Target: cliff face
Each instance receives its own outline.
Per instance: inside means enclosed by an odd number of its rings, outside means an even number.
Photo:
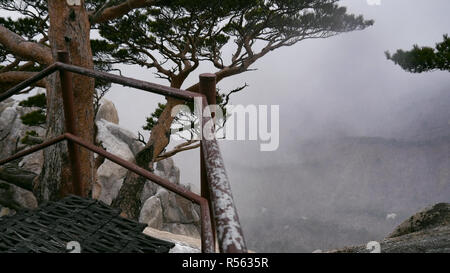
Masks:
[[[450,203],[440,203],[426,209],[412,216],[396,228],[387,238],[380,242],[380,247],[378,252],[385,253],[450,253]],[[330,251],[337,253],[361,253],[374,251],[372,247],[365,245],[349,247],[340,250]]]
[[[257,180],[257,186],[250,186],[248,181],[245,189],[240,189],[238,183],[233,189],[235,193],[245,192],[247,203],[241,204],[241,217],[249,246],[256,251],[311,252],[317,249],[330,249],[381,240],[403,221],[424,207],[441,202],[448,202],[450,198],[450,137],[413,141],[376,138],[349,137],[336,139],[326,139],[304,142],[297,151],[298,163],[288,164],[279,164],[251,169],[247,177]],[[250,204],[259,209],[249,210],[246,205]],[[259,241],[262,235],[267,240]]]
[[[141,197],[142,207],[139,221],[157,229],[198,238],[200,237],[199,207],[191,202],[148,181]],[[96,117],[97,132],[96,140],[106,150],[128,161],[133,161],[135,156],[144,145],[137,141],[134,134],[118,125],[118,115],[112,101],[103,100]],[[32,193],[9,183],[7,173],[27,171],[27,175],[34,177],[40,173],[43,161],[43,152],[39,151],[23,158],[19,161],[8,165],[8,169],[4,166],[0,166],[0,217],[15,212],[11,209],[23,207],[36,209],[37,201]],[[25,137],[27,131],[36,131],[36,138],[44,139],[45,126],[27,126],[22,123],[21,116],[35,109],[18,106],[19,102],[12,99],[0,103],[0,158],[4,158],[28,147],[20,141]],[[92,197],[110,205],[112,201],[117,195],[127,173],[126,169],[106,159],[97,170],[97,178],[93,185]],[[179,169],[175,166],[172,159],[166,159],[155,164],[155,173],[160,176],[189,189],[191,187],[181,185]]]

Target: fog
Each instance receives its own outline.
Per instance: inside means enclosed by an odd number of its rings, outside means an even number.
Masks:
[[[257,251],[269,251],[310,252],[318,248],[327,249],[382,239],[399,223],[424,206],[450,200],[449,141],[445,137],[450,135],[450,78],[448,72],[409,74],[386,59],[384,52],[411,48],[413,44],[432,46],[442,40],[442,35],[449,32],[450,20],[450,2],[445,0],[422,1],[414,0],[382,0],[379,6],[368,5],[364,0],[341,1],[350,11],[375,20],[374,26],[362,31],[353,32],[326,39],[305,41],[291,47],[277,50],[257,62],[253,67],[258,69],[219,82],[220,90],[230,90],[247,83],[250,87],[232,97],[231,104],[280,105],[280,145],[278,150],[271,152],[261,152],[257,141],[221,141],[222,152],[249,247]],[[121,125],[135,132],[139,130],[157,103],[164,100],[160,97],[138,92],[126,92],[120,87],[114,87],[108,96],[118,107]],[[181,153],[174,157],[176,165],[181,169],[181,180],[185,183],[199,184],[198,150]],[[134,67],[121,67],[124,74],[158,82],[150,72]],[[200,73],[211,72],[212,68],[204,65],[189,78],[184,88],[195,82]],[[386,219],[387,213],[396,213],[396,219]]]
[[[442,35],[449,33],[450,19],[448,15],[450,4],[449,0],[381,0],[379,5],[369,5],[367,0],[348,0],[340,2],[351,12],[375,20],[375,25],[364,30],[348,33],[325,39],[303,41],[293,46],[273,51],[253,65],[256,70],[223,80],[218,86],[222,91],[231,90],[246,83],[250,86],[231,97],[231,104],[280,105],[280,146],[275,152],[261,152],[259,141],[219,141],[246,239],[250,249],[265,252],[310,252],[319,248],[324,250],[381,239],[412,214],[425,206],[450,200],[450,73],[441,71],[419,74],[407,73],[386,58],[384,52],[411,48],[413,44],[432,46],[442,40]],[[146,117],[152,113],[158,102],[165,102],[163,97],[114,85],[106,97],[114,102],[118,110],[121,126],[136,133],[142,130]],[[182,182],[199,186],[199,150],[180,153],[173,158],[180,169]],[[155,77],[152,72],[138,67],[119,65],[123,75],[163,84],[167,83]],[[215,72],[211,66],[201,65],[184,84],[183,89],[196,82],[200,73]]]

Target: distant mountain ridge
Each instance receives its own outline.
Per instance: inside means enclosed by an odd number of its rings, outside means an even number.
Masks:
[[[297,150],[299,161],[289,164],[272,161],[272,165],[261,168],[244,167],[250,177],[258,181],[253,191],[246,191],[247,201],[255,207],[263,207],[277,216],[275,220],[257,211],[247,211],[243,209],[242,218],[251,217],[241,221],[250,234],[256,233],[258,228],[264,226],[268,233],[277,235],[271,241],[285,242],[279,246],[279,251],[295,251],[295,246],[300,247],[295,238],[305,236],[309,237],[308,243],[297,251],[312,251],[316,249],[330,249],[347,246],[343,241],[364,243],[373,240],[380,240],[402,221],[422,208],[437,203],[450,201],[450,136],[426,140],[400,140],[375,137],[346,137],[331,139],[319,139],[303,142]],[[260,242],[253,246],[250,241],[250,246],[257,251],[270,249]],[[323,227],[315,230],[329,230],[322,233],[308,233],[309,227]],[[392,220],[386,216],[393,213],[397,216]],[[290,225],[289,233],[283,229],[286,225]],[[240,193],[238,184],[233,190]],[[301,217],[305,217],[309,220],[300,221]]]

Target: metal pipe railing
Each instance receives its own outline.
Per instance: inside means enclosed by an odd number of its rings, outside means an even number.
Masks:
[[[48,76],[53,73],[59,69],[57,64],[55,63],[54,63],[35,75],[24,81],[23,81],[10,89],[0,94],[0,102],[5,100],[10,97],[17,94],[22,90],[30,86]]]
[[[201,102],[203,106],[200,109],[208,105],[207,97],[211,98],[213,89],[215,99],[215,78],[213,84],[209,83],[206,95],[182,90],[103,72],[67,64],[69,56],[64,52],[58,52],[58,61],[32,77],[8,90],[0,95],[0,102],[16,94],[25,88],[48,76],[56,71],[60,71],[61,82],[63,89],[63,96],[66,127],[66,133],[29,149],[20,152],[6,159],[0,160],[1,165],[64,140],[68,140],[69,154],[71,162],[72,174],[75,175],[74,188],[78,195],[84,191],[81,179],[75,177],[80,174],[80,169],[76,165],[79,160],[76,147],[69,148],[75,143],[103,156],[116,163],[200,205],[201,211],[202,252],[214,252],[215,235],[214,226],[216,226],[220,252],[247,252],[245,241],[241,229],[237,212],[233,200],[230,186],[218,144],[215,138],[201,140],[203,178],[202,191],[207,199],[170,182],[134,164],[120,158],[94,145],[84,141],[76,135],[76,130],[73,106],[72,82],[70,72],[123,85],[182,100]],[[201,76],[201,90],[207,81],[210,81],[213,74],[205,75]],[[204,125],[212,119],[211,112],[206,116],[201,117]],[[215,220],[215,225],[211,223],[212,215]],[[214,127],[210,133],[214,136]],[[198,97],[201,100],[193,100]]]
[[[200,94],[189,91],[177,89],[170,87],[148,82],[131,78],[94,70],[82,67],[80,67],[63,63],[57,62],[56,65],[58,69],[67,71],[82,75],[88,76],[93,78],[100,79],[107,81],[125,86],[131,87],[142,90],[182,100],[191,101]]]
[[[237,211],[233,200],[231,188],[217,141],[215,137],[215,129],[212,125],[209,132],[203,131],[201,143],[202,151],[206,170],[209,192],[209,196],[211,201],[219,245],[220,252],[231,253],[246,253],[247,249],[246,244],[241,227]],[[206,107],[202,116],[203,124],[211,124],[212,115]],[[201,103],[205,105],[209,104],[204,96]]]
[[[201,114],[202,115],[205,108],[210,105],[216,105],[216,74],[204,73],[199,76],[199,92],[204,95],[208,104],[202,103]],[[201,192],[201,196],[208,200],[210,208],[214,207],[213,206],[211,201],[210,190],[208,180],[203,148],[200,144],[200,178],[201,182],[200,184]],[[214,238],[214,244],[216,239],[216,230],[214,220],[212,223],[212,227]],[[212,208],[209,215],[213,219],[215,219],[214,212]],[[211,117],[214,118],[213,114]],[[203,127],[202,132],[203,134]],[[199,141],[202,142],[202,140]]]
[[[73,88],[73,84],[72,73],[65,70],[60,70],[60,77],[62,89],[63,106],[64,114],[65,127],[65,131],[72,134],[76,136],[78,135],[77,125],[75,117],[75,112]],[[73,190],[76,195],[81,196],[85,196],[86,191],[84,190],[85,184],[82,178],[81,171],[81,166],[80,162],[81,158],[79,148],[74,145],[74,143],[69,141],[67,144],[68,148],[69,161],[71,166],[71,172],[73,184]],[[69,63],[69,56],[68,52],[64,51],[58,51],[57,55],[58,61],[65,63]]]
[[[207,200],[196,194],[189,191],[184,188],[158,176],[140,167],[133,163],[127,161],[108,152],[103,149],[84,141],[80,138],[68,133],[64,134],[65,138],[96,153],[101,155],[115,163],[135,173],[140,175],[161,186],[184,197],[200,206],[201,212],[201,232],[202,250],[203,252],[212,253],[214,252],[213,237],[211,226],[210,210]]]
[[[66,139],[63,135],[61,135],[46,141],[40,144],[38,144],[30,148],[17,153],[9,157],[4,159],[0,159],[0,165],[2,165],[12,161],[28,155],[35,152],[58,143]]]

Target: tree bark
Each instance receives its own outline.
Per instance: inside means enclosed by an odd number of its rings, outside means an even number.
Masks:
[[[166,108],[158,119],[158,123],[152,130],[149,140],[143,150],[140,151],[136,156],[136,164],[145,169],[152,171],[153,167],[153,162],[169,143],[170,139],[170,128],[174,117],[171,116],[171,109],[183,101],[171,98],[167,98]],[[128,171],[117,197],[112,201],[112,206],[122,210],[122,216],[128,218],[137,220],[138,219],[141,207],[141,197],[146,179],[132,172]],[[180,88],[183,82],[186,77],[182,78],[176,78],[172,80],[171,87]]]
[[[158,121],[159,126],[154,127],[151,133],[150,139],[144,148],[136,156],[136,164],[141,167],[146,169],[152,171],[153,162],[169,143],[170,139],[170,129],[173,119],[171,116],[171,111],[163,111]],[[122,209],[122,216],[132,219],[138,219],[141,207],[141,197],[146,179],[132,172],[128,172],[116,199],[112,202],[112,206]],[[178,104],[182,102],[168,97],[166,107],[171,109]]]
[[[8,90],[8,89],[21,82],[28,79],[37,74],[37,72],[17,71],[10,71],[6,72],[0,73],[0,82],[2,85],[0,88],[0,93],[1,93]],[[45,88],[46,86],[46,80],[39,80],[35,85],[35,86]]]
[[[92,18],[92,22],[95,23],[104,23],[110,20],[121,17],[121,16],[125,15],[129,12],[134,9],[139,8],[150,6],[157,2],[157,0],[127,0],[122,3],[115,6],[109,7],[105,9],[98,14],[94,14]]]
[[[151,169],[156,159],[164,150],[170,141],[170,135],[171,125],[174,119],[171,115],[172,108],[184,102],[173,98],[167,98],[166,106],[158,119],[158,123],[152,129],[149,140],[143,150],[138,153],[136,157],[136,162],[141,168]],[[141,206],[140,198],[146,181],[145,179],[133,173],[128,172],[116,199],[113,201],[112,206],[122,209],[122,216],[132,219],[138,219]],[[224,78],[245,72],[247,69],[257,58],[253,58],[242,66],[228,67],[216,72],[216,83]],[[188,75],[183,75],[183,77],[173,78],[171,83],[171,87],[180,88]],[[199,84],[197,83],[186,90],[193,92],[199,92]]]
[[[48,0],[48,5],[50,21],[49,36],[53,59],[56,60],[57,51],[64,50],[69,52],[71,63],[78,66],[93,68],[93,60],[90,45],[90,25],[83,1],[80,6],[68,6],[67,1],[55,0]],[[56,200],[73,191],[66,143],[61,143],[47,148],[44,152],[44,165],[38,182],[35,186],[34,192],[39,201],[48,200]],[[94,122],[93,100],[94,88],[94,80],[87,77],[73,74],[73,86],[77,135],[88,142],[93,144]],[[47,91],[47,105],[48,109],[46,138],[57,136],[64,132],[64,114],[62,104],[62,91],[58,72],[48,77],[49,85]],[[80,150],[82,182],[86,190],[83,194],[87,196],[95,179],[94,160],[92,153],[78,146]]]
[[[41,44],[33,42],[27,41],[17,34],[4,27],[3,25],[0,25],[0,43],[13,53],[14,55],[22,58],[25,60],[29,60],[37,62],[44,65],[48,65],[53,62],[51,53],[49,48]]]

